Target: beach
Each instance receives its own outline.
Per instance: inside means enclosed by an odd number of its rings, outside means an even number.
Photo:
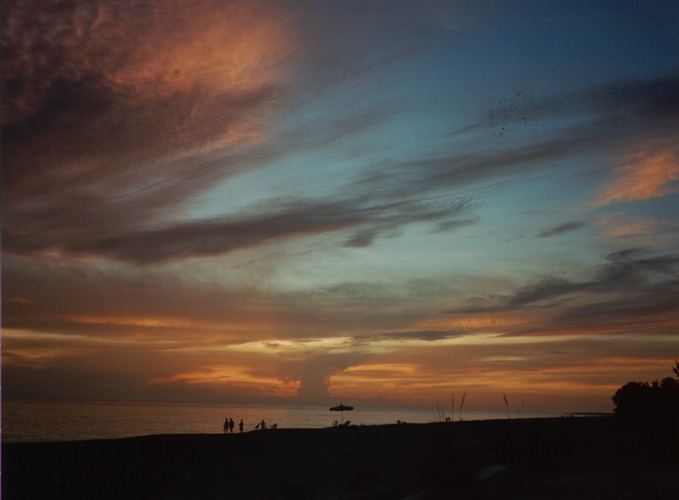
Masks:
[[[7,499],[86,498],[216,499],[371,498],[515,498],[527,499],[550,498],[679,498],[679,436],[658,427],[629,422],[610,417],[567,417],[559,418],[498,420],[423,424],[401,424],[315,429],[276,429],[229,434],[171,434],[107,440],[31,443],[2,443],[2,494]]]

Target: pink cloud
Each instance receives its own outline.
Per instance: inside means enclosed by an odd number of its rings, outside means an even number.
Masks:
[[[614,170],[618,178],[604,190],[599,199],[599,204],[606,204],[623,201],[638,201],[661,197],[677,191],[677,186],[673,186],[674,181],[679,180],[679,147],[675,145],[658,147],[654,145],[638,151],[633,154]]]

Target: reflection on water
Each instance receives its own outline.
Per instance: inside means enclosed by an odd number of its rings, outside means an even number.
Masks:
[[[321,428],[330,426],[341,417],[324,407],[317,407],[241,405],[186,405],[153,403],[4,399],[2,403],[2,441],[31,441],[115,438],[155,434],[210,433],[221,433],[225,417],[233,418],[236,423],[234,431],[238,431],[238,422],[243,419],[245,432],[253,431],[257,423],[264,419],[269,427],[277,423],[279,428]],[[353,424],[373,425],[395,423],[399,420],[411,423],[425,423],[438,420],[434,410],[357,408],[353,411],[344,413],[344,420],[351,420]],[[464,420],[478,420],[503,418],[503,413],[481,412],[463,412]]]

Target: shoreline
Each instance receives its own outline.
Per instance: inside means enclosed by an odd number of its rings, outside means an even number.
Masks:
[[[77,401],[49,400],[22,400],[4,398],[3,403],[3,422],[2,437],[7,442],[65,441],[91,439],[107,439],[160,434],[209,433],[221,432],[224,417],[232,417],[237,422],[244,420],[245,430],[254,430],[257,423],[264,419],[270,425],[277,424],[281,428],[329,428],[334,420],[341,420],[341,415],[329,411],[327,406],[207,404],[200,405],[145,402],[126,402],[81,400]],[[352,420],[354,424],[377,425],[395,423],[399,420],[411,423],[429,423],[442,420],[439,415],[429,409],[415,408],[385,408],[360,406],[357,410],[344,414],[346,420]],[[508,418],[506,412],[468,410],[463,413],[464,421]],[[526,413],[523,418],[558,417],[562,414]],[[76,428],[73,423],[76,419],[79,423]],[[457,412],[455,420],[460,420]]]
[[[166,434],[99,440],[2,443],[2,493],[8,498],[446,498],[649,498],[679,497],[679,436],[648,426],[642,426],[605,416],[469,421],[445,423],[372,425],[313,429],[280,429],[229,434]]]

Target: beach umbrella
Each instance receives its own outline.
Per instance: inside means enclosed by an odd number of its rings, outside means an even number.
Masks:
[[[340,405],[332,407],[328,410],[333,411],[339,411],[341,414],[341,420],[343,424],[343,411],[350,411],[355,409],[351,406],[340,404]]]

